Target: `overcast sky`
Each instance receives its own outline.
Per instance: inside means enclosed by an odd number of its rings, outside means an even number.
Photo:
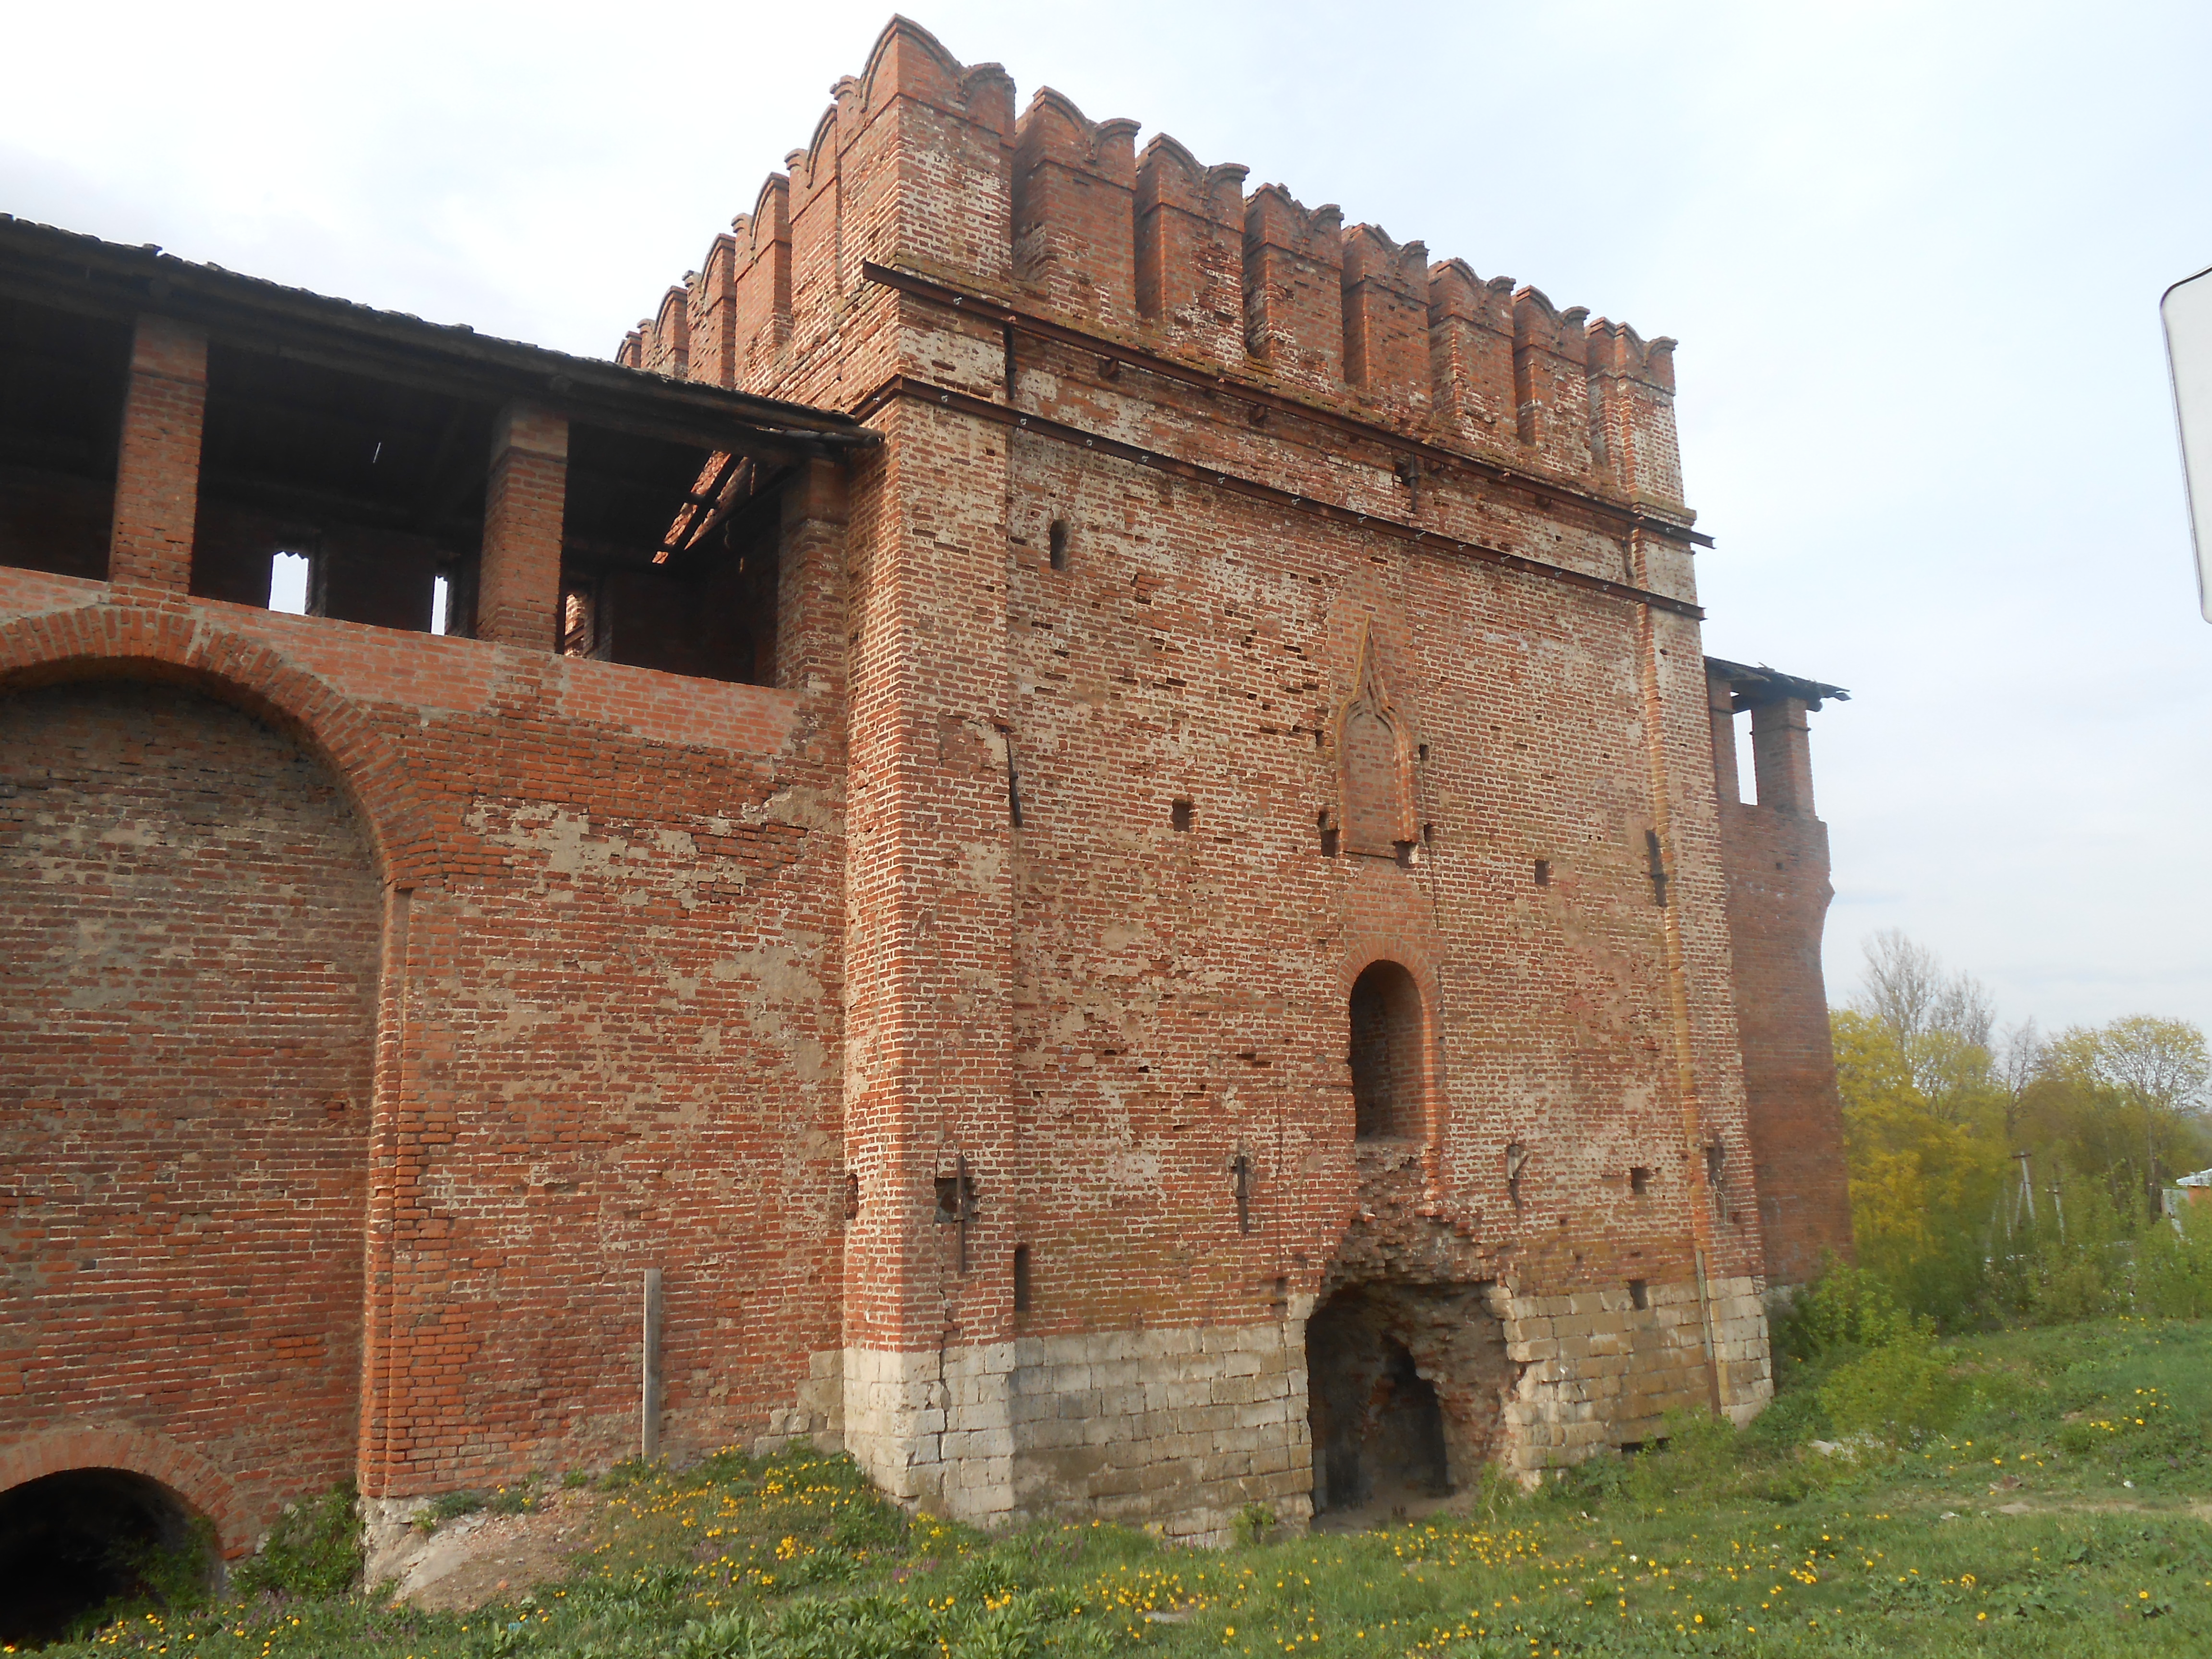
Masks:
[[[2060,1025],[2144,1011],[2212,1023],[2212,629],[2198,619],[2156,301],[2166,285],[2212,262],[2212,8],[2204,5],[1682,4],[1041,4],[908,0],[957,57],[1005,64],[1022,101],[1050,83],[1096,118],[1126,116],[1317,203],[1654,334],[1675,335],[1688,497],[1718,545],[1699,556],[1708,650],[1852,688],[1814,719],[1815,778],[1836,865],[1827,956],[1832,996],[1850,993],[1866,934],[1898,926],[1989,982],[2005,1015]],[[858,72],[888,12],[883,3],[721,3],[651,6],[15,7],[8,21],[9,93],[0,102],[0,210],[538,343],[605,356],[812,131],[837,75]]]

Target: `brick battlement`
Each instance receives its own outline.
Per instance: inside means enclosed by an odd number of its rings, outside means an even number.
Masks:
[[[1091,118],[1066,95],[1044,87],[1015,119],[1012,83],[998,64],[963,65],[923,27],[901,16],[884,28],[862,77],[842,79],[809,145],[764,184],[758,202],[621,344],[619,361],[671,375],[854,406],[868,388],[845,380],[840,398],[808,373],[809,346],[832,336],[864,289],[863,260],[905,268],[1033,307],[1066,322],[1360,416],[1475,457],[1680,512],[1682,489],[1673,408],[1672,339],[1654,338],[1452,259],[1431,264],[1422,241],[1398,242],[1373,223],[1346,224],[1335,204],[1308,208],[1279,183],[1246,191],[1244,167],[1203,164],[1164,133],[1137,149],[1137,121]],[[914,143],[890,142],[884,129],[912,118],[961,141],[939,151],[948,167],[917,167]]]

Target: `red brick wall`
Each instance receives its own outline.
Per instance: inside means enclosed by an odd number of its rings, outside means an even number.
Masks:
[[[1832,896],[1826,828],[1818,818],[1770,803],[1746,804],[1723,799],[1722,831],[1728,877],[1729,927],[1756,1186],[1763,1214],[1766,1277],[1776,1285],[1804,1285],[1818,1273],[1829,1255],[1850,1260],[1852,1237],[1841,1103],[1837,1085],[1821,957],[1825,916]]]
[[[1663,1383],[1626,1385],[1611,1434],[1692,1387],[1708,1279],[1738,1304],[1715,1389],[1749,1410],[1765,1377],[1753,1281],[1765,1266],[1737,1001],[1747,957],[1715,777],[1664,345],[1451,266],[1431,272],[1427,351],[1418,350],[1417,249],[1360,227],[1348,265],[1334,209],[1311,210],[1156,142],[1127,189],[1127,129],[1048,99],[1017,127],[1008,81],[897,23],[697,293],[666,306],[631,351],[700,376],[866,412],[885,441],[841,483],[821,466],[788,487],[774,688],[722,684],[549,653],[562,469],[551,428],[495,459],[479,640],[443,639],[186,599],[0,571],[0,708],[58,673],[182,680],[293,733],[347,792],[380,875],[360,1460],[367,1490],[394,1498],[614,1456],[635,1446],[639,1275],[665,1273],[668,1450],[676,1457],[770,1428],[834,1352],[874,1368],[865,1427],[899,1467],[1011,1456],[1002,1357],[978,1359],[945,1419],[948,1350],[1273,1325],[1278,1372],[1300,1363],[1293,1307],[1354,1258],[1511,1288],[1498,1305],[1572,1318],[1634,1279],[1675,1288]],[[1423,1005],[1425,1137],[1364,1174],[1354,1152],[1347,996],[1361,969],[1386,958],[1407,968]],[[864,259],[900,266],[1230,371],[1203,385],[1083,345],[1017,335],[1012,388],[1000,321],[870,280]],[[1572,1370],[1532,1376],[1516,1430],[1576,1425]],[[1271,1397],[1268,1497],[1300,1492],[1290,1392]],[[936,1219],[936,1182],[966,1164],[978,1202],[964,1229]],[[25,1400],[11,1432],[74,1432],[72,1407]],[[1014,1317],[1014,1246],[1032,1249],[1035,1307]],[[1003,1471],[969,1494],[978,1515],[1013,1501]],[[34,1036],[70,1017],[51,996],[27,1021]],[[1237,1227],[1237,1158],[1250,1170],[1249,1231]],[[1383,1208],[1388,1250],[1352,1244]],[[1732,1179],[1707,1191],[1710,1144]],[[1556,1436],[1535,1462],[1591,1444]]]
[[[356,971],[379,963],[373,1085],[356,1000],[348,1230],[319,1248],[368,1255],[367,1352],[351,1348],[364,1298],[299,1273],[333,1323],[313,1363],[337,1395],[316,1398],[313,1443],[289,1455],[283,1322],[200,1266],[189,1277],[216,1336],[131,1350],[123,1310],[137,1291],[112,1253],[84,1254],[12,1332],[17,1390],[0,1399],[0,1435],[26,1438],[87,1433],[119,1418],[219,1466],[248,1492],[235,1515],[248,1540],[275,1503],[348,1468],[358,1425],[364,1489],[395,1497],[608,1460],[636,1447],[639,1278],[648,1266],[665,1273],[666,1448],[681,1457],[759,1432],[838,1341],[842,848],[840,728],[820,694],[740,686],[211,602],[138,608],[98,584],[0,569],[0,726],[11,734],[6,809],[21,815],[54,746],[25,726],[53,698],[106,699],[124,708],[187,706],[172,688],[42,689],[56,674],[185,682],[291,734],[280,739],[231,712],[203,713],[209,730],[253,732],[269,754],[325,757],[191,783],[180,822],[212,810],[279,826],[307,800],[351,799]],[[207,1111],[169,1123],[111,1118],[113,1211],[182,1212],[162,1183],[195,1156],[218,1175],[227,1158]],[[220,939],[240,903],[286,914],[301,900],[226,833],[203,850],[220,868],[222,902],[117,903],[149,938]],[[212,1049],[223,1028],[187,1029],[173,1006],[140,1009],[144,1066],[195,1076],[210,1100],[243,1096]],[[10,994],[9,1043],[46,1057],[72,1048],[79,1013],[58,980]],[[198,945],[176,971],[217,976],[249,1006],[286,992],[264,959]],[[7,878],[46,906],[9,905],[5,927],[79,914],[83,887],[62,903],[35,861],[9,849]],[[114,872],[159,815],[148,809],[105,841],[74,844],[81,871]],[[310,837],[289,832],[270,842],[285,866],[316,857]],[[15,1182],[54,1155],[10,1137]],[[110,1370],[128,1352],[120,1394],[74,1386]]]
[[[171,685],[102,684],[49,686],[0,700],[0,1103],[8,1121],[1,1243],[11,1287],[0,1395],[12,1430],[74,1419],[152,1431],[193,1447],[259,1504],[352,1474],[361,1364],[362,1263],[380,894],[362,826],[331,772],[296,742],[229,707]]]

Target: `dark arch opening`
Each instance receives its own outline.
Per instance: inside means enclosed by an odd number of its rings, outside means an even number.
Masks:
[[[1443,1415],[1435,1385],[1420,1375],[1407,1346],[1382,1328],[1386,1310],[1356,1290],[1339,1292],[1314,1314],[1308,1324],[1309,1410],[1314,1455],[1314,1504],[1317,1513],[1445,1495],[1450,1488]]]
[[[1349,998],[1349,1058],[1352,1078],[1357,1138],[1419,1138],[1423,1131],[1424,1080],[1421,999],[1411,972],[1395,962],[1378,961],[1367,967],[1356,980]]]
[[[210,1528],[175,1492],[149,1477],[114,1468],[86,1468],[52,1474],[0,1492],[0,1643],[30,1647],[82,1632],[103,1610],[135,1601],[161,1601],[165,1592],[209,1585],[217,1568]]]

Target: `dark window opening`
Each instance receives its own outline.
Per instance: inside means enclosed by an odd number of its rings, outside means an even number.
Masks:
[[[1061,571],[1067,568],[1070,532],[1066,520],[1055,519],[1049,525],[1048,539],[1049,564],[1052,570]]]
[[[437,578],[476,561],[481,544],[487,465],[495,410],[486,404],[216,342],[210,345],[191,592],[197,597],[278,610],[295,610],[300,574],[282,556],[306,556],[309,588],[301,614],[429,633],[438,622]],[[468,631],[448,582],[446,631]]]
[[[1510,1143],[1504,1149],[1504,1164],[1509,1200],[1516,1210],[1523,1206],[1522,1185],[1523,1174],[1530,1158],[1529,1151],[1522,1143]]]
[[[563,531],[562,648],[571,654],[697,678],[764,684],[775,683],[781,574],[779,479],[746,458],[668,441],[579,425],[571,428]],[[589,617],[570,617],[569,599],[582,595]]]
[[[1424,763],[1427,763],[1430,757],[1430,749],[1427,744],[1424,743],[1417,745],[1418,759]]]
[[[1233,1179],[1238,1230],[1241,1235],[1251,1232],[1252,1162],[1247,1155],[1240,1152],[1231,1159],[1231,1168]]]
[[[1412,841],[1401,841],[1393,843],[1397,865],[1401,868],[1413,868],[1416,861],[1415,854],[1419,843]]]
[[[1648,1195],[1650,1187],[1653,1170],[1645,1166],[1635,1166],[1630,1170],[1630,1187],[1632,1194],[1638,1196]]]
[[[1534,881],[1535,885],[1541,887],[1550,885],[1552,878],[1552,865],[1548,860],[1538,859],[1534,861]]]
[[[1193,801],[1187,799],[1177,799],[1171,805],[1171,825],[1174,832],[1187,833],[1193,828],[1194,811]]]
[[[158,1602],[163,1587],[211,1586],[216,1567],[210,1531],[176,1492],[147,1477],[116,1468],[83,1468],[46,1475],[0,1492],[0,1641],[20,1648],[63,1638],[105,1607],[122,1601],[149,1598]]]
[[[1015,1246],[1012,1257],[1012,1306],[1015,1313],[1028,1313],[1032,1308],[1032,1257],[1030,1246],[1024,1243]]]
[[[1314,1502],[1316,1511],[1350,1510],[1367,1504],[1447,1495],[1450,1489],[1445,1428],[1437,1389],[1419,1371],[1406,1344],[1377,1326],[1374,1310],[1355,1291],[1331,1297],[1308,1323],[1309,1411],[1314,1455]]]
[[[1724,1188],[1726,1152],[1725,1145],[1718,1140],[1706,1144],[1705,1150],[1706,1183],[1714,1200],[1718,1202]]]
[[[1425,1086],[1422,1010],[1419,988],[1409,971],[1396,963],[1383,961],[1370,964],[1356,980],[1349,999],[1349,1049],[1358,1139],[1415,1138],[1422,1133]]]
[[[858,1172],[848,1171],[842,1184],[842,1215],[847,1223],[855,1220],[859,1218],[860,1205],[860,1179]]]
[[[119,440],[132,347],[131,325],[81,316],[0,297],[0,564],[93,580],[106,578]]]
[[[1318,815],[1317,823],[1322,855],[1330,858],[1339,857],[1340,850],[1340,830],[1331,823],[1329,814],[1325,809]]]
[[[1632,1308],[1638,1310],[1648,1310],[1650,1304],[1647,1281],[1639,1279],[1628,1281],[1629,1294]]]

